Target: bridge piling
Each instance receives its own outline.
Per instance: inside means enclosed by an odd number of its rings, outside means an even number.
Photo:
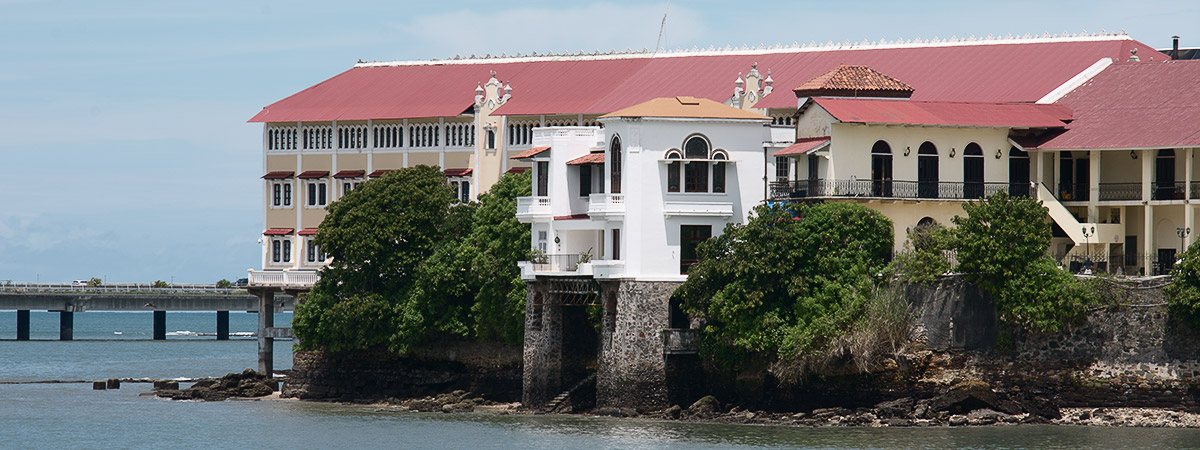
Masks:
[[[273,376],[273,339],[270,335],[270,328],[274,328],[274,292],[268,289],[263,289],[256,294],[259,300],[258,311],[258,343],[259,373],[268,376]]]
[[[59,311],[60,321],[60,340],[66,341],[73,340],[73,311],[61,310],[63,311]]]
[[[229,311],[225,310],[220,310],[216,312],[217,316],[216,317],[217,322],[216,329],[216,340],[229,340]]]
[[[17,310],[16,339],[19,341],[28,341],[30,338],[30,310]]]
[[[153,313],[153,340],[166,340],[166,311],[156,310]]]

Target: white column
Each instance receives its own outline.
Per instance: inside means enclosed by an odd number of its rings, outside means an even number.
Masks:
[[[1088,223],[1099,223],[1099,216],[1098,203],[1100,192],[1100,184],[1101,152],[1093,150],[1089,152],[1089,188],[1090,192],[1088,204]]]
[[[1153,206],[1144,202],[1145,213],[1144,218],[1143,263],[1145,275],[1151,275],[1154,269],[1151,264],[1153,256],[1154,243],[1153,216]]]
[[[405,145],[405,140],[401,138],[401,145],[403,149],[402,167],[406,168],[409,167],[409,150],[410,146]],[[404,135],[403,137],[410,140],[413,139],[412,130],[409,126],[408,119],[404,119],[402,122],[402,128]]]
[[[1185,227],[1193,231],[1185,238],[1185,246],[1189,246],[1196,240],[1195,235],[1197,231],[1195,228],[1195,209],[1190,203],[1192,192],[1192,188],[1191,184],[1192,180],[1193,164],[1193,148],[1188,148],[1183,150],[1185,166],[1185,198],[1184,205]]]
[[[1154,154],[1152,151],[1142,150],[1137,150],[1142,162],[1142,202],[1148,202],[1152,198],[1151,194],[1152,188],[1151,184],[1153,180],[1153,162]],[[1151,230],[1147,230],[1148,236]]]

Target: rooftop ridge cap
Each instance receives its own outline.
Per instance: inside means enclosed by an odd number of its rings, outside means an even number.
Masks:
[[[423,60],[357,62],[353,68],[416,66],[487,64],[564,61],[593,61],[627,59],[647,59],[698,56],[747,55],[757,55],[800,52],[812,52],[842,50],[863,50],[944,47],[984,45],[1030,44],[1039,43],[1132,40],[1124,31],[1117,33],[1104,32],[1091,34],[1085,32],[1077,34],[1051,34],[996,37],[992,36],[942,39],[899,39],[890,42],[883,40],[872,42],[865,40],[860,43],[845,42],[841,43],[828,42],[824,44],[814,42],[804,45],[799,44],[767,46],[761,45],[753,48],[745,45],[738,47],[727,45],[721,48],[716,47],[651,51],[647,49],[603,52],[555,53],[538,54],[534,52],[528,55],[517,54],[512,56],[506,54],[478,56]]]

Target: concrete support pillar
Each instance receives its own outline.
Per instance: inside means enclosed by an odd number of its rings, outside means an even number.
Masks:
[[[17,319],[16,330],[16,339],[19,341],[26,341],[30,339],[30,310],[18,310],[16,318]]]
[[[1155,269],[1152,264],[1155,258],[1154,251],[1153,206],[1145,204],[1144,225],[1143,256],[1144,275],[1152,275]],[[1144,183],[1145,187],[1149,183]]]
[[[1142,150],[1138,150],[1139,155],[1142,162],[1142,201],[1147,202],[1151,200],[1152,184],[1154,180],[1154,163],[1155,153],[1152,151]],[[1148,237],[1151,232],[1148,228],[1147,230]]]
[[[59,311],[60,319],[60,340],[73,340],[73,311]]]
[[[229,340],[229,311],[216,311],[216,321],[217,319],[216,330],[217,340]]]
[[[1191,203],[1192,196],[1193,166],[1194,149],[1190,148],[1184,150],[1185,172],[1184,176],[1185,180],[1185,197],[1184,206],[1185,226],[1193,231],[1185,237],[1185,251],[1196,239],[1195,235],[1199,232],[1195,228],[1195,211]]]
[[[1099,222],[1099,215],[1098,202],[1100,195],[1101,159],[1101,152],[1093,150],[1089,152],[1089,188],[1090,194],[1088,198],[1088,215],[1087,219],[1089,223],[1095,223]]]
[[[273,315],[274,313],[274,292],[269,290],[263,290],[257,294],[259,300],[258,309],[258,368],[259,373],[268,376],[272,376],[273,372],[273,338],[269,337],[269,329],[274,327]]]
[[[166,340],[166,311],[157,311],[153,311],[153,340]]]

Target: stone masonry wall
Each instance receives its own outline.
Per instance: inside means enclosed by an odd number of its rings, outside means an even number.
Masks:
[[[615,296],[615,314],[606,314],[601,337],[601,351],[597,376],[597,406],[636,408],[642,410],[655,410],[669,406],[667,370],[664,352],[662,330],[669,326],[669,300],[674,291],[681,283],[675,282],[618,281],[614,289],[604,290]]]

